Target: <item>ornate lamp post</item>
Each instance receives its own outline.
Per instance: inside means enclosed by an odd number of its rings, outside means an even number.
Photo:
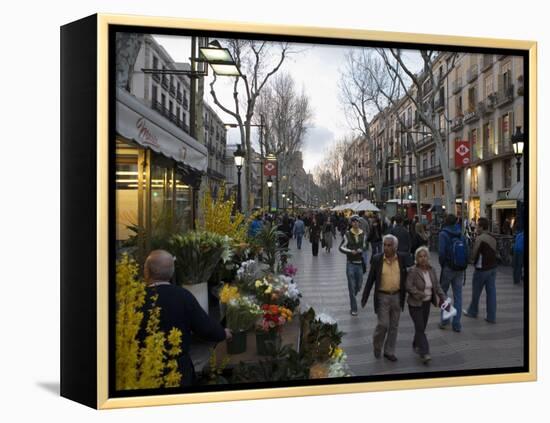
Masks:
[[[238,181],[237,186],[238,187],[237,196],[238,197],[237,202],[238,211],[240,212],[242,211],[241,202],[241,172],[244,161],[245,156],[244,152],[241,148],[241,144],[239,144],[236,151],[234,152],[234,156],[235,164],[237,168]]]
[[[524,135],[521,130],[521,126],[516,126],[516,132],[512,135],[511,140],[514,152],[516,158],[517,174],[517,182],[520,182],[521,158],[523,154],[524,144]]]

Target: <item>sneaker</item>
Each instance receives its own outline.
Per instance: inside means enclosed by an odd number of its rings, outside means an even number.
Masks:
[[[464,308],[463,313],[463,315],[470,318],[475,318],[478,317],[470,313],[466,310]]]
[[[451,329],[455,332],[459,333],[461,332],[461,328],[459,327],[454,327]]]
[[[485,321],[492,324],[494,324],[497,322],[494,320],[490,320],[486,318]]]
[[[431,360],[431,356],[428,354],[424,354],[421,358],[424,364],[428,364]]]
[[[349,313],[353,316],[357,316],[358,314],[358,312],[356,311],[352,311]]]

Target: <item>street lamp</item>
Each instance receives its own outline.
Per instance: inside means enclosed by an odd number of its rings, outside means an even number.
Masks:
[[[273,182],[271,176],[270,176],[267,181],[268,193],[268,202],[269,212],[271,212],[272,205],[271,204],[271,197]]]
[[[516,132],[512,135],[511,140],[514,152],[516,158],[517,174],[517,182],[520,182],[520,178],[521,158],[523,154],[524,144],[524,135],[521,130],[521,126],[516,126]]]
[[[286,211],[286,206],[285,201],[286,193],[284,192],[283,191],[282,196],[283,210]]]
[[[241,144],[239,144],[236,151],[234,152],[234,156],[235,164],[237,168],[238,182],[238,190],[237,194],[238,198],[237,204],[238,210],[240,213],[242,211],[241,204],[241,170],[244,163],[244,160],[245,156],[244,152],[241,148]]]
[[[199,48],[201,59],[199,59],[207,62],[212,68],[215,75],[226,76],[240,76],[241,74],[239,69],[232,57],[231,54],[227,48],[222,48],[220,44],[216,39],[209,42],[208,46]]]

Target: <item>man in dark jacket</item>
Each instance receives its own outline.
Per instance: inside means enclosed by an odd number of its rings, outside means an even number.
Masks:
[[[386,235],[383,239],[383,253],[373,256],[367,282],[364,289],[361,302],[363,309],[367,303],[371,290],[374,285],[374,309],[378,320],[373,337],[374,356],[379,359],[384,348],[384,357],[391,361],[397,361],[395,350],[400,314],[404,307],[406,291],[407,267],[407,255],[398,252],[398,239],[393,235]]]
[[[398,240],[398,252],[403,253],[406,257],[406,261],[408,267],[413,265],[412,255],[410,254],[411,248],[411,236],[407,228],[403,227],[403,217],[398,214],[395,218],[396,225],[390,230],[390,234],[394,235]]]
[[[231,338],[231,331],[222,327],[217,321],[208,316],[191,293],[184,288],[173,285],[169,282],[174,274],[174,257],[165,250],[155,250],[150,253],[145,262],[144,271],[145,280],[147,284],[145,306],[145,323],[149,311],[153,305],[153,297],[158,296],[155,305],[160,307],[160,329],[167,334],[173,328],[181,329],[182,335],[182,352],[178,360],[178,369],[182,376],[181,386],[191,386],[195,380],[195,371],[190,354],[193,333],[207,341],[214,342],[220,342],[227,338]]]
[[[484,287],[486,292],[487,302],[487,314],[486,321],[492,323],[496,323],[496,290],[497,244],[496,240],[488,231],[489,223],[487,218],[481,217],[478,221],[477,231],[478,235],[473,247],[473,258],[475,268],[472,283],[472,297],[471,302],[467,310],[464,310],[464,315],[468,317],[477,317],[478,311],[479,300]]]
[[[465,275],[465,269],[461,270],[452,267],[452,245],[455,238],[461,239],[465,242],[464,238],[461,232],[461,228],[456,226],[457,220],[456,215],[450,214],[446,216],[444,226],[439,234],[439,261],[441,268],[440,284],[446,296],[450,287],[452,287],[453,295],[453,304],[457,311],[452,321],[452,329],[456,332],[461,332],[462,288]],[[443,320],[443,312],[439,327],[443,329],[449,324],[449,320]]]

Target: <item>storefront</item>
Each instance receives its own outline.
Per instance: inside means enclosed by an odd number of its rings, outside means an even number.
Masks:
[[[116,113],[116,237],[117,247],[137,248],[138,256],[143,257],[150,249],[161,248],[169,235],[193,228],[197,213],[198,195],[202,176],[207,170],[207,149],[165,118],[148,107],[129,93],[119,89],[117,92]]]

